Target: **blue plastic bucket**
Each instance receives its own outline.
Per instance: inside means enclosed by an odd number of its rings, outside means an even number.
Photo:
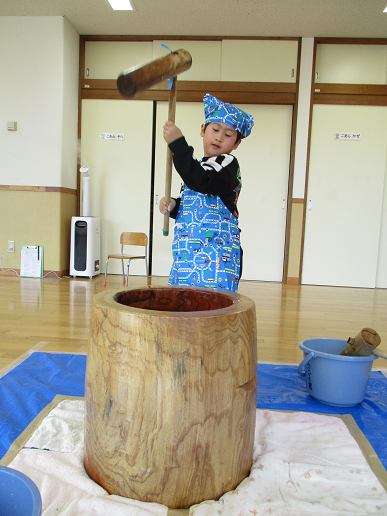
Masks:
[[[313,338],[300,341],[299,346],[304,353],[304,358],[297,369],[300,376],[305,377],[307,390],[310,395],[320,402],[339,407],[350,407],[362,402],[364,398],[373,361],[379,357],[372,354],[361,357],[341,356],[340,354],[347,345],[347,340],[324,338]]]
[[[40,493],[38,489],[32,480],[24,474],[16,470],[6,467],[0,466],[0,512],[1,516],[41,516],[42,504]]]

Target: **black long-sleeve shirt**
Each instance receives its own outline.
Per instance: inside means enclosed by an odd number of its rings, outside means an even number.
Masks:
[[[176,169],[183,181],[190,189],[204,194],[215,195],[219,196],[231,213],[238,217],[237,202],[241,186],[241,181],[239,165],[237,159],[228,153],[213,157],[205,157],[199,162],[193,155],[194,148],[188,144],[183,136],[168,145],[173,154],[173,162]],[[174,210],[170,214],[171,218],[176,218],[180,202],[178,197]]]

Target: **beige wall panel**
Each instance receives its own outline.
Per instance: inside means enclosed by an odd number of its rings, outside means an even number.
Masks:
[[[2,245],[1,254],[5,254],[9,240],[13,240],[15,244],[15,253],[8,253],[2,260],[3,269],[9,268],[20,269],[21,245],[39,245],[44,247],[44,271],[63,271],[69,269],[70,226],[71,216],[75,214],[76,206],[76,195],[53,192],[15,191],[0,191],[0,203],[4,211],[4,222],[0,227],[0,241]]]
[[[60,196],[60,210],[59,233],[59,248],[61,249],[59,260],[60,271],[67,270],[69,269],[70,257],[71,226],[71,218],[77,214],[77,196],[73,194],[68,194],[62,193]]]
[[[178,77],[179,80],[202,81],[219,81],[221,76],[220,67],[221,69],[222,41],[161,41],[155,40],[153,43],[153,60],[168,54],[168,50],[160,45],[165,44],[173,51],[183,48],[191,54],[192,58],[192,67]]]
[[[222,40],[222,56],[221,81],[271,82],[280,82],[287,83],[296,82],[296,76],[298,45],[298,41],[268,40]],[[292,78],[292,69],[295,75]]]
[[[85,79],[117,79],[118,75],[124,70],[153,60],[152,49],[152,42],[114,42],[92,41],[86,41],[85,45]],[[86,74],[89,69],[89,75]]]
[[[299,278],[300,259],[301,255],[302,235],[303,213],[304,205],[301,203],[292,203],[291,227],[290,232],[289,250],[288,273],[288,278]]]
[[[357,45],[321,44],[317,46],[316,59],[316,73],[318,73],[318,80],[315,82],[328,83],[357,84],[386,84],[387,74],[387,45]]]

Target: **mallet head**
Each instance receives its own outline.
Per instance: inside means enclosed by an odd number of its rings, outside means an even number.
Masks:
[[[188,51],[180,49],[147,64],[133,67],[121,73],[117,79],[117,88],[124,97],[131,98],[143,91],[159,83],[176,76],[190,68],[192,64],[192,58]]]

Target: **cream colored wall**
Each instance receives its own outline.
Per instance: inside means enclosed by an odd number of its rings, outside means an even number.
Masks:
[[[40,186],[76,188],[77,106],[78,73],[77,66],[78,59],[77,50],[79,36],[63,17],[41,17],[0,17],[0,39],[1,67],[0,72],[1,98],[7,100],[0,103],[0,118],[4,123],[9,120],[18,122],[16,132],[3,131],[0,146],[0,184],[7,185]],[[72,154],[66,151],[71,147]],[[68,170],[74,166],[72,173]]]
[[[58,189],[77,189],[77,148],[79,35],[63,16],[37,17],[0,17],[0,86],[1,98],[6,101],[0,102],[0,118],[4,123],[0,139],[0,165],[1,205],[3,218],[0,230],[0,255],[6,254],[9,239],[15,241],[16,252],[3,257],[3,267],[20,269],[20,245],[44,245],[44,268],[48,270],[63,271],[69,268],[70,226],[69,220],[76,212],[76,193],[63,193]],[[6,131],[5,124],[9,120],[17,122],[17,132]],[[7,186],[28,188],[32,191],[15,191]],[[46,190],[52,187],[59,190],[53,193]],[[34,191],[37,187],[43,188],[40,192]]]
[[[69,249],[71,222],[71,217],[76,211],[76,195],[67,193],[55,192],[15,191],[8,191],[0,190],[0,204],[2,208],[3,220],[0,226],[0,241],[6,244],[1,247],[1,255],[6,254],[8,241],[11,240],[15,242],[15,253],[8,253],[2,259],[2,268],[20,270],[21,245],[37,245],[44,246],[44,271],[66,271],[69,267]]]

